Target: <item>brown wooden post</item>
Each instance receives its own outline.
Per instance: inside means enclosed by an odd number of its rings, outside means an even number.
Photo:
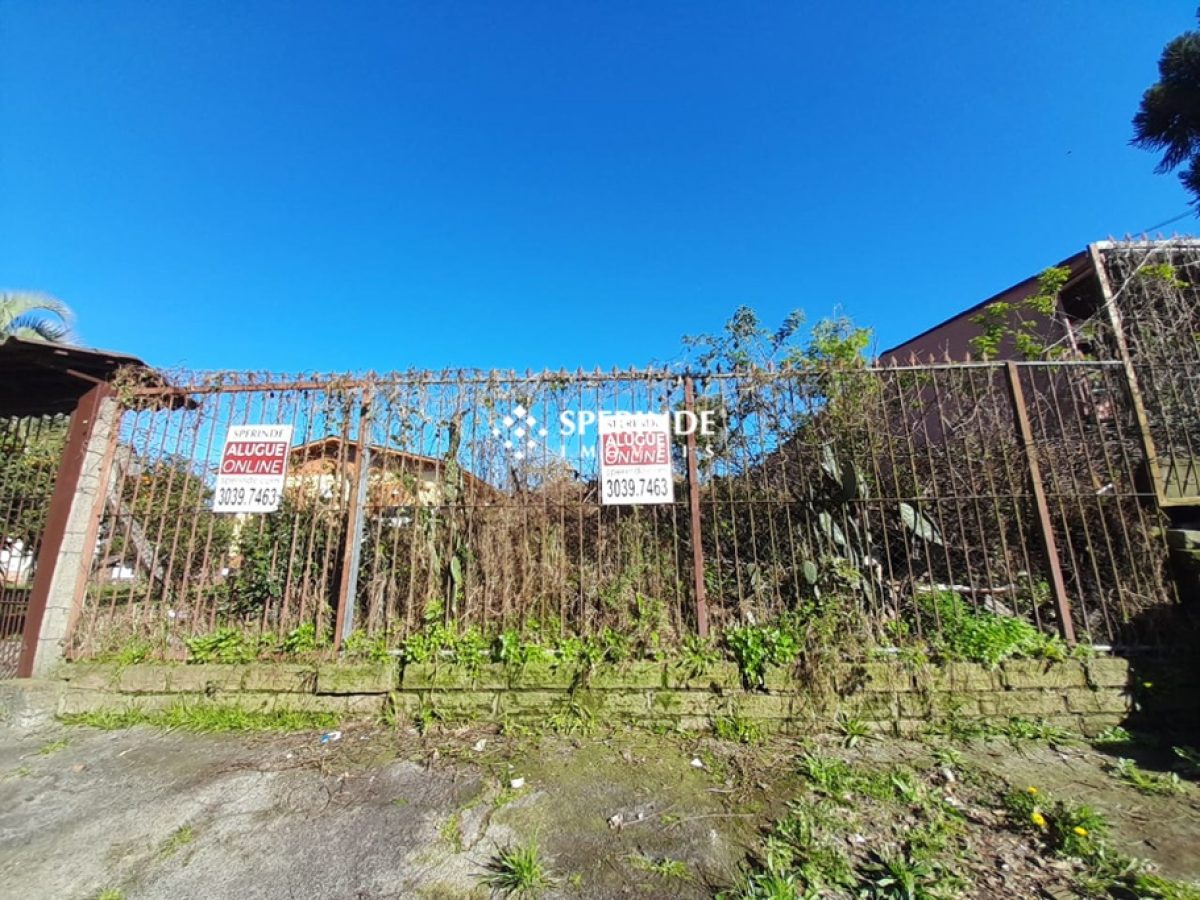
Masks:
[[[94,549],[95,529],[84,526],[81,533],[71,532],[71,552],[67,553],[68,530],[73,518],[72,514],[90,444],[105,401],[115,393],[108,383],[97,383],[79,399],[71,417],[44,528],[24,625],[22,649],[16,677],[30,678],[40,665],[35,666],[56,574],[76,574],[60,571],[61,567],[78,565],[84,574],[89,571]],[[69,623],[77,613],[73,610],[59,610],[55,610],[62,615],[64,637]],[[80,592],[77,584],[70,584],[70,596],[78,602]],[[88,505],[87,515],[92,516],[93,505]]]
[[[1052,589],[1056,607],[1060,633],[1067,644],[1073,646],[1076,642],[1069,600],[1067,594],[1038,459],[1017,366],[1012,360],[1005,364],[1008,385],[1017,427],[1018,436],[1028,467],[1038,519],[1039,530],[1050,571]]]
[[[356,464],[356,477],[348,505],[346,534],[339,588],[334,640],[335,649],[341,650],[344,639],[352,633],[363,534],[364,508],[366,504],[370,459],[369,435],[370,429],[370,415],[369,400],[364,399],[360,412],[355,458]]]
[[[695,431],[698,426],[695,414],[693,378],[689,375],[684,378],[685,398],[685,409],[689,414],[690,426],[686,439],[687,469],[690,512],[690,531],[693,561],[693,582],[697,630],[699,637],[707,637],[709,628],[705,580],[705,563],[701,527],[701,517]]]
[[[1138,435],[1148,473],[1157,504],[1161,508],[1175,504],[1166,496],[1164,479],[1162,475],[1136,370],[1133,363],[1124,328],[1123,318],[1117,304],[1113,289],[1103,262],[1100,245],[1092,244],[1087,249],[1100,286],[1105,308],[1121,363],[1137,425]]]

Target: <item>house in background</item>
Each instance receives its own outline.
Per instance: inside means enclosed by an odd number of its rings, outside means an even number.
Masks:
[[[1021,302],[1039,293],[1040,272],[879,354],[878,362],[885,367],[980,358],[978,338],[984,334],[988,309],[1009,311],[1008,325],[1022,327],[1044,351],[1031,357],[1055,361],[1092,360],[1114,366],[1114,378],[1090,379],[1085,371],[1077,378],[1069,365],[1041,367],[1022,378],[1036,391],[1056,392],[1061,411],[1063,386],[1074,395],[1068,409],[1102,426],[1111,422],[1115,409],[1128,408],[1134,418],[1124,426],[1139,437],[1140,488],[1175,526],[1166,532],[1182,594],[1200,603],[1200,239],[1186,237],[1156,240],[1096,242],[1057,264],[1068,273],[1051,314],[1034,316]],[[1020,360],[1027,357],[1010,334],[989,357],[1002,360]],[[930,431],[936,431],[935,411],[921,411],[916,418]]]
[[[499,490],[460,466],[452,472],[445,459],[415,454],[372,444],[367,450],[367,508],[370,515],[401,519],[413,507],[436,507],[451,502],[461,502],[471,506],[495,502],[503,496]],[[286,487],[300,497],[338,503],[345,503],[358,483],[359,463],[359,446],[338,436],[332,436],[296,446],[291,450]]]
[[[1065,357],[1119,358],[1120,348],[1094,347],[1094,336],[1084,325],[1098,320],[1125,339],[1132,337],[1121,321],[1141,311],[1130,308],[1133,297],[1122,289],[1127,278],[1138,276],[1131,274],[1170,264],[1194,301],[1197,293],[1193,281],[1200,281],[1200,239],[1184,238],[1147,241],[1104,241],[1094,243],[1055,265],[1070,272],[1059,294],[1058,307],[1052,315],[1040,317],[1035,335],[1043,345],[1057,345]],[[958,361],[981,356],[972,343],[985,332],[978,319],[987,308],[1007,303],[1013,308],[1039,291],[1040,271],[878,355],[880,365]],[[1020,358],[1012,341],[1003,343],[994,357],[1001,359]],[[1191,315],[1200,318],[1200,305],[1191,304]]]

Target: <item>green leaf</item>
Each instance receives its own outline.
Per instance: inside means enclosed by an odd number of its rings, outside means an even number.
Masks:
[[[941,546],[943,542],[938,530],[932,522],[911,505],[902,501],[899,506],[902,521],[905,527],[917,536],[928,542]]]

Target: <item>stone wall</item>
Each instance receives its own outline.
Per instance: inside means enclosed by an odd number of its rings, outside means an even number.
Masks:
[[[764,731],[810,730],[835,723],[838,714],[861,720],[878,732],[908,735],[931,721],[950,719],[1004,721],[1017,716],[1089,734],[1126,721],[1137,705],[1134,698],[1153,689],[1148,681],[1142,689],[1128,661],[1114,656],[1080,661],[1008,661],[994,668],[964,663],[912,667],[896,661],[845,664],[817,679],[799,679],[784,670],[769,671],[763,689],[745,690],[735,665],[715,664],[702,674],[691,674],[672,664],[646,662],[599,668],[589,673],[545,665],[519,667],[490,665],[470,673],[459,667],[431,665],[254,663],[245,665],[144,663],[121,667],[114,664],[75,663],[64,666],[60,714],[124,708],[159,709],[181,701],[230,705],[250,710],[282,709],[333,713],[348,718],[369,718],[391,713],[400,721],[435,720],[451,724],[470,721],[546,723],[553,716],[701,730],[723,716],[751,722]]]

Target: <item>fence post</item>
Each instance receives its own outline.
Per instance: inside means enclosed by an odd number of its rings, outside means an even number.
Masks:
[[[44,529],[27,610],[17,677],[42,676],[61,659],[78,604],[82,602],[93,559],[99,522],[98,503],[107,487],[110,433],[117,425],[118,410],[111,384],[99,382],[80,398],[71,417]]]
[[[705,562],[702,542],[698,471],[696,451],[696,418],[694,414],[694,387],[693,378],[689,375],[684,378],[685,404],[690,426],[686,439],[688,488],[690,509],[690,531],[693,561],[693,582],[697,631],[701,638],[708,636],[708,613],[705,582]]]
[[[1017,427],[1018,438],[1027,463],[1037,514],[1039,531],[1049,567],[1060,633],[1068,645],[1075,646],[1076,638],[1058,552],[1036,450],[1017,365],[1011,360],[1005,363],[1007,381]]]
[[[361,546],[364,528],[364,508],[366,504],[370,461],[370,444],[369,440],[371,408],[369,399],[364,397],[359,416],[359,430],[356,447],[356,473],[355,486],[350,496],[347,514],[346,543],[344,551],[339,589],[334,641],[335,650],[340,651],[344,641],[353,631],[358,579],[361,557]]]

